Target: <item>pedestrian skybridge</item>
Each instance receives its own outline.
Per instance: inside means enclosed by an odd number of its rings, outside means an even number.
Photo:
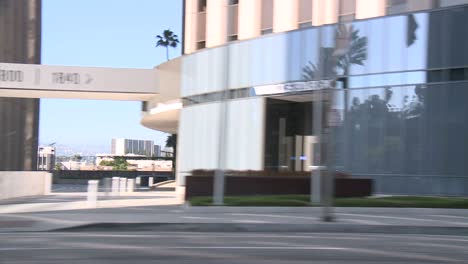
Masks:
[[[83,67],[57,66],[5,63],[0,63],[0,97],[37,98],[64,98],[87,99],[120,100],[145,101],[153,97],[158,94],[156,69],[131,69],[109,68]]]

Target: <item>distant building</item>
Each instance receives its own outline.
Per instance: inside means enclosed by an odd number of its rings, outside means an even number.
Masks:
[[[161,146],[159,145],[154,145],[153,152],[153,156],[156,157],[161,157]]]
[[[43,147],[39,147],[38,149],[37,168],[39,170],[53,170],[55,166],[56,151],[55,147],[51,146],[47,146]]]
[[[69,160],[67,161],[61,162],[61,169],[66,170],[88,170],[90,169],[90,165],[85,161],[79,161]]]
[[[117,138],[113,138],[111,148],[111,153],[115,155],[122,155],[130,154],[143,155],[149,157],[154,156],[154,141],[150,140],[139,140],[131,139]]]
[[[112,166],[105,166],[101,165],[101,161],[114,161],[115,158],[123,158],[129,163],[128,170],[151,171],[171,171],[173,166],[171,160],[158,160],[148,159],[145,155],[128,154],[124,155],[106,154],[96,154],[96,169],[101,170],[105,170],[112,169]]]
[[[128,159],[133,158],[143,158],[147,157],[145,155],[129,154],[122,155],[114,154],[97,154],[96,153],[95,164],[99,166],[102,161],[113,161],[115,157],[123,157],[128,160]]]

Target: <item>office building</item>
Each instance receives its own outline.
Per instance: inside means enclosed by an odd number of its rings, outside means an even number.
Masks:
[[[39,99],[24,98],[0,97],[0,170],[10,170],[14,171],[31,170],[36,170],[37,164],[38,136]],[[41,60],[40,52],[41,50],[41,0],[0,0],[0,63],[18,63],[39,64]],[[0,68],[0,87],[5,83],[13,81],[20,81],[23,77],[20,72],[10,71]]]
[[[154,157],[161,157],[161,146],[159,145],[154,145],[153,156]]]
[[[37,169],[40,170],[45,170],[49,171],[55,169],[56,153],[56,148],[52,146],[45,146],[43,147],[39,147],[38,151],[37,162]]]
[[[133,139],[115,138],[112,141],[111,150],[111,154],[125,156],[123,155],[130,154],[143,155],[149,157],[154,156],[154,141],[150,140],[137,140]]]
[[[321,128],[330,130],[330,164],[335,168],[357,177],[374,179],[376,193],[444,195],[468,195],[468,167],[465,160],[468,155],[468,108],[465,100],[468,96],[468,1],[461,0],[185,0],[183,56],[157,66],[159,94],[145,103],[142,124],[153,129],[178,134],[177,181],[182,187],[191,170],[203,169],[309,171],[315,165],[320,165],[319,136]],[[327,106],[332,114],[324,118],[321,114]]]

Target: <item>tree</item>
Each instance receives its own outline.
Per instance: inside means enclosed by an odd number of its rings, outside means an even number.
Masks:
[[[176,144],[177,138],[176,134],[171,134],[170,136],[169,134],[166,140],[166,147],[168,147],[175,148]]]
[[[123,158],[117,157],[114,160],[113,170],[124,171],[126,171],[128,168],[129,163]]]
[[[169,59],[169,47],[176,48],[179,42],[178,37],[178,36],[174,34],[171,30],[167,29],[163,31],[162,36],[161,35],[157,35],[156,37],[158,40],[156,44],[156,47],[160,47],[158,46],[165,47],[166,49],[166,57],[168,61]]]
[[[72,160],[77,161],[81,161],[82,160],[82,156],[78,154],[75,154],[72,159]]]
[[[115,164],[113,160],[102,160],[99,164],[99,166],[114,166]]]
[[[173,171],[175,172],[176,165],[177,147],[177,134],[172,134],[168,136],[166,140],[166,147],[170,147],[173,148],[173,158],[172,156]]]

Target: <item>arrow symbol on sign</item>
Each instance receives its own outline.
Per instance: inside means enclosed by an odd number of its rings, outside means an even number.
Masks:
[[[92,76],[88,74],[86,74],[86,76],[87,78],[85,83],[88,84],[90,84],[93,80]]]

